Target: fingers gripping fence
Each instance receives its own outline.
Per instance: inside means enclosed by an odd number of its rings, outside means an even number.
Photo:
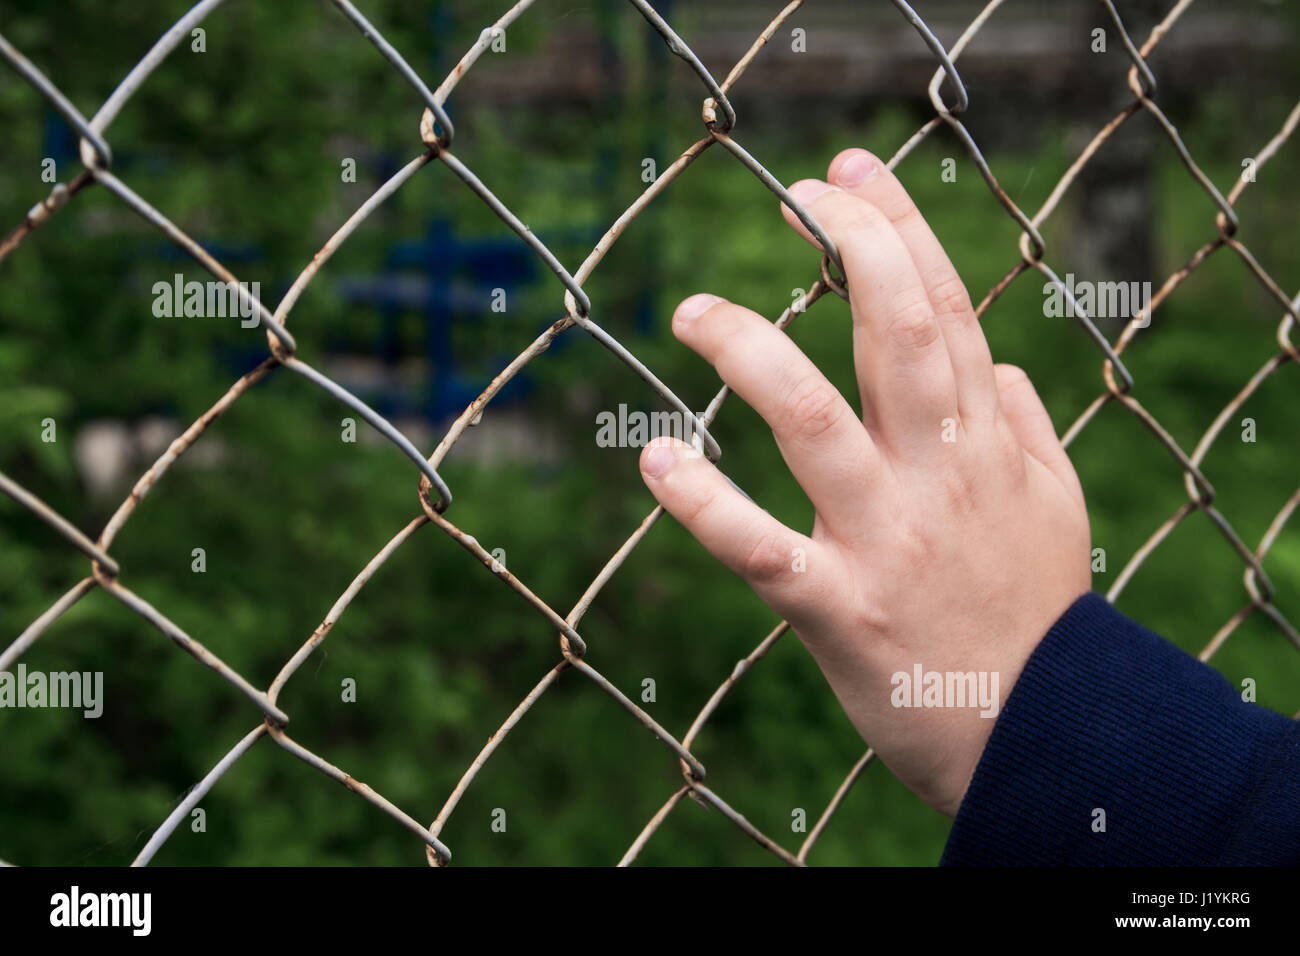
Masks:
[[[425,150],[390,178],[337,229],[271,312],[235,284],[266,326],[270,354],[188,427],[141,477],[94,542],[22,486],[0,473],[0,489],[90,559],[90,573],[50,606],[0,654],[0,670],[8,670],[59,617],[97,587],[110,593],[254,702],[263,719],[232,747],[161,824],[134,861],[144,866],[225,773],[264,736],[388,814],[423,841],[430,865],[445,865],[453,855],[439,835],[476,776],[527,712],[570,669],[588,678],[663,742],[680,762],[684,780],[634,839],[620,863],[631,863],[685,796],[716,809],[778,859],[802,866],[843,799],[874,757],[870,748],[854,765],[801,846],[793,852],[759,830],[705,783],[706,769],[691,750],[701,731],[732,689],[789,629],[781,622],[723,681],[679,740],[596,670],[578,626],[594,600],[664,512],[655,507],[605,564],[567,615],[562,615],[504,567],[451,518],[452,493],[437,471],[445,456],[506,384],[574,325],[603,344],[691,423],[700,449],[715,462],[722,452],[708,430],[730,393],[724,386],[698,417],[619,341],[597,324],[584,284],[631,222],[703,153],[718,143],[793,211],[823,246],[820,276],[801,300],[786,308],[774,322],[783,329],[830,291],[847,299],[843,266],[831,240],[777,179],[732,135],[738,117],[727,95],[756,55],[803,0],[784,6],[720,83],[681,37],[645,0],[628,0],[704,86],[703,133],[620,215],[576,271],[571,272],[452,151],[455,131],[444,104],[493,39],[531,8],[535,0],[520,0],[487,28],[438,88],[433,91],[349,0],[331,2],[406,80],[425,109],[418,128]],[[1031,217],[1002,188],[961,118],[970,100],[956,65],[963,51],[1005,1],[990,1],[948,50],[905,0],[891,0],[939,62],[928,90],[935,113],[888,161],[892,170],[941,125],[957,137],[997,201],[1021,229],[1017,261],[976,307],[980,317],[1024,272],[1037,271],[1068,300],[1083,332],[1101,353],[1103,389],[1063,436],[1067,448],[1106,404],[1117,403],[1137,417],[1174,458],[1183,474],[1189,500],[1155,530],[1128,562],[1107,595],[1112,602],[1173,529],[1195,511],[1203,511],[1244,563],[1245,605],[1212,636],[1200,656],[1208,661],[1247,617],[1259,611],[1300,649],[1300,635],[1273,603],[1274,589],[1262,565],[1270,547],[1300,503],[1300,488],[1282,506],[1253,552],[1214,505],[1214,491],[1201,466],[1225,425],[1266,379],[1300,356],[1292,339],[1300,297],[1291,300],[1240,240],[1235,204],[1252,179],[1243,174],[1225,197],[1197,166],[1176,129],[1155,101],[1158,84],[1146,60],[1193,2],[1178,1],[1139,47],[1129,35],[1112,0],[1100,0],[1132,62],[1127,78],[1134,100],[1098,131]],[[407,456],[419,472],[417,514],[362,568],[322,621],[264,691],[253,685],[122,582],[123,570],[110,554],[113,541],[145,496],[216,420],[253,386],[283,366],[296,372],[359,414]],[[472,763],[428,827],[287,734],[290,718],[276,703],[287,682],[318,648],[361,590],[397,549],[430,523],[455,540],[559,632],[560,658],[516,707]],[[424,167],[439,161],[486,203],[542,260],[563,286],[564,314],[507,365],[457,418],[428,459],[381,414],[300,357],[298,344],[286,327],[291,310],[316,273],[372,213]],[[1140,111],[1154,120],[1215,209],[1212,235],[1129,322],[1113,346],[1050,267],[1041,228],[1090,159],[1118,128]],[[1282,310],[1276,335],[1279,348],[1219,414],[1188,455],[1134,395],[1135,381],[1120,356],[1159,306],[1210,256],[1225,246],[1238,255]],[[84,172],[53,189],[0,244],[0,260],[83,190],[96,185],[112,193],[220,280],[238,283],[232,272],[113,173],[108,127],[154,70],[224,0],[202,0],[165,32],[89,120],[32,62],[0,35],[0,56],[42,94],[80,137]],[[1299,104],[1255,158],[1257,171],[1283,146],[1300,123]]]

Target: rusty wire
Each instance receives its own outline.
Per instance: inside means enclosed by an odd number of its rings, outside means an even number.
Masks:
[[[526,713],[569,669],[583,674],[660,739],[679,761],[685,779],[632,842],[619,865],[629,865],[685,796],[714,809],[785,863],[802,866],[836,811],[874,757],[870,748],[853,766],[798,851],[792,852],[762,832],[703,782],[707,771],[692,751],[696,738],[729,693],[789,629],[783,621],[722,681],[680,741],[615,686],[588,661],[590,647],[577,627],[600,592],[664,512],[655,506],[610,558],[566,616],[560,614],[447,517],[453,497],[436,469],[506,383],[574,325],[596,338],[690,421],[702,451],[715,461],[722,451],[707,430],[730,393],[724,385],[698,417],[618,340],[596,324],[584,284],[631,222],[716,141],[793,210],[825,248],[817,279],[800,300],[785,308],[774,324],[784,329],[828,292],[846,296],[838,252],[814,219],[733,135],[737,117],[728,93],[760,50],[804,0],[785,4],[720,84],[675,29],[644,0],[628,0],[703,83],[703,133],[622,213],[573,273],[451,152],[455,131],[443,105],[492,40],[529,9],[535,0],[519,0],[485,30],[434,92],[382,35],[348,0],[331,1],[405,79],[425,108],[418,130],[426,149],[390,178],[345,221],[300,274],[273,313],[250,299],[267,331],[269,355],[187,428],[138,480],[94,543],[27,489],[0,473],[0,489],[88,557],[91,570],[24,630],[0,655],[0,670],[8,670],[61,615],[96,588],[107,591],[248,697],[261,711],[261,720],[219,760],[154,832],[132,865],[145,865],[224,774],[264,736],[380,809],[422,840],[430,865],[445,865],[452,857],[440,834],[475,777]],[[1159,526],[1131,558],[1106,596],[1113,602],[1152,552],[1194,511],[1203,511],[1243,562],[1247,603],[1213,635],[1200,657],[1208,661],[1248,616],[1262,612],[1299,648],[1300,635],[1273,603],[1274,589],[1262,565],[1271,546],[1300,503],[1300,488],[1282,505],[1256,549],[1250,550],[1218,508],[1201,465],[1224,426],[1263,381],[1300,356],[1291,338],[1300,298],[1289,298],[1239,239],[1235,204],[1251,180],[1244,173],[1225,198],[1198,167],[1175,127],[1155,102],[1156,79],[1146,59],[1193,2],[1179,0],[1139,47],[1128,33],[1112,0],[1101,0],[1131,61],[1127,82],[1135,98],[1094,136],[1031,217],[1003,190],[961,117],[971,99],[956,66],[962,53],[1005,0],[990,1],[948,50],[907,2],[891,0],[939,62],[928,91],[935,113],[887,162],[891,170],[940,125],[949,129],[974,163],[995,199],[1021,229],[1018,260],[977,306],[981,317],[1019,276],[1034,269],[1066,297],[1083,330],[1101,353],[1104,390],[1079,416],[1062,439],[1067,448],[1107,403],[1118,402],[1152,432],[1181,468],[1190,500]],[[419,473],[418,512],[360,571],[299,650],[285,663],[267,690],[259,690],[119,580],[123,572],[109,552],[113,541],[145,496],[218,418],[253,386],[286,365],[359,414],[413,461]],[[460,779],[431,824],[426,825],[286,734],[289,717],[276,704],[287,681],[323,642],[353,600],[390,556],[428,523],[447,533],[558,631],[560,659],[512,711]],[[456,419],[427,459],[394,425],[300,357],[286,320],[305,287],[367,216],[433,161],[446,165],[531,247],[563,285],[564,314],[509,363]],[[1132,116],[1143,111],[1150,115],[1215,208],[1214,234],[1129,322],[1113,347],[1047,262],[1047,246],[1040,229],[1096,151]],[[1277,331],[1278,349],[1213,421],[1189,456],[1133,394],[1135,381],[1119,356],[1172,292],[1217,250],[1232,248],[1283,311]],[[110,171],[112,154],[106,130],[137,90],[179,42],[225,0],[201,0],[163,34],[89,121],[37,67],[0,35],[0,56],[31,84],[80,136],[84,173],[54,187],[0,243],[0,261],[85,188],[97,185],[111,192],[219,279],[237,284],[235,275]],[[1257,171],[1282,147],[1300,123],[1300,104],[1255,157]],[[946,79],[952,104],[939,92]]]

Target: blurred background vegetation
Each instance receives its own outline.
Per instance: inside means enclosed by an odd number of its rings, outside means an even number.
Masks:
[[[337,225],[419,151],[420,102],[389,64],[324,0],[230,1],[204,21],[206,52],[178,47],[109,128],[117,174],[274,303]],[[159,450],[265,356],[265,335],[229,320],[154,318],[152,283],[209,276],[104,190],[90,187],[0,264],[0,467],[94,537]],[[299,377],[280,370],[234,405],[148,497],[113,545],[125,582],[254,683],[265,687],[366,562],[418,511],[412,465],[385,441],[340,442],[343,407]],[[559,658],[554,630],[445,536],[426,526],[381,569],[281,696],[297,739],[427,823],[514,705]],[[358,391],[430,452],[456,412],[562,311],[560,286],[457,178],[433,162],[367,221],[310,286],[289,319],[303,358]],[[71,711],[0,710],[0,859],[29,864],[126,864],[175,804],[259,718],[246,700],[111,597],[96,590],[65,614],[23,658],[29,669],[104,671],[106,708],[98,721]],[[701,133],[699,83],[628,4],[611,0],[542,1],[509,30],[506,53],[487,53],[451,97],[458,155],[573,268],[638,193],[646,157],[662,170]],[[637,450],[595,446],[598,410],[661,408],[647,386],[578,329],[533,363],[440,468],[456,497],[451,517],[563,613],[653,504],[637,473]],[[611,864],[681,781],[676,758],[598,688],[569,671],[518,725],[475,781],[441,835],[461,864]],[[587,283],[596,317],[694,408],[703,408],[719,385],[713,370],[673,340],[668,316],[682,296],[713,290],[774,318],[817,275],[817,257],[782,222],[773,197],[722,149],[712,148],[636,221]],[[933,113],[923,95],[934,61],[890,3],[810,2],[789,21],[736,87],[737,137],[784,182],[822,174],[837,150],[860,144],[887,158]],[[1035,211],[1092,133],[1130,101],[1124,53],[1099,4],[1009,2],[960,61],[973,101],[967,122],[1003,185],[1022,208]],[[775,616],[668,518],[659,523],[601,594],[581,625],[593,664],[629,695],[655,678],[654,717],[679,737],[731,668],[776,624]],[[793,848],[792,810],[815,819],[865,747],[792,634],[728,696],[695,745],[713,788],[763,830]],[[1294,5],[1251,1],[1197,5],[1152,57],[1161,103],[1223,193],[1295,105]],[[206,834],[181,827],[156,858],[160,864],[423,864],[422,846],[386,816],[264,739],[205,797]],[[1214,235],[1214,209],[1149,116],[1139,113],[1118,132],[1045,228],[1051,265],[1084,278],[1160,283]],[[1184,283],[1125,354],[1140,399],[1189,453],[1217,413],[1273,353],[1280,310],[1231,250],[1219,250]],[[0,29],[89,115],[188,3],[3,0]],[[1187,498],[1179,467],[1133,416],[1110,404],[1073,444],[1108,588],[1133,552]],[[1193,513],[1146,562],[1117,602],[1120,609],[1195,653],[1246,600],[1240,560],[1205,516]],[[978,299],[1017,262],[1017,232],[954,137],[939,129],[897,170]],[[1297,484],[1296,368],[1283,366],[1245,406],[1259,439],[1247,444],[1231,422],[1205,461],[1218,505],[1252,548]],[[1072,320],[1044,318],[1042,279],[1019,279],[983,318],[995,358],[1028,370],[1062,433],[1102,388],[1099,352]],[[821,864],[933,864],[950,826],[874,763],[855,787],[810,859]],[[50,190],[39,175],[48,156],[65,183],[80,171],[74,136],[37,94],[10,70],[0,71],[0,226],[9,230]],[[0,501],[0,643],[7,643],[87,571],[86,561],[15,503]],[[371,1],[360,7],[433,86],[506,4]],[[813,516],[759,418],[733,399],[714,424],[728,474],[781,520],[807,528]],[[1298,143],[1287,144],[1240,201],[1241,238],[1288,293],[1295,289]],[[1300,654],[1263,615],[1251,616],[1213,661],[1231,681],[1255,677],[1261,703],[1290,714],[1300,707]],[[718,814],[684,801],[641,854],[644,864],[768,864],[775,861]],[[657,4],[720,77],[782,5],[774,0]],[[792,326],[791,335],[855,401],[845,304],[831,296]],[[1267,557],[1279,609],[1300,622],[1300,535],[1292,522]],[[979,5],[916,3],[949,46]],[[1120,4],[1139,43],[1167,5]],[[1093,28],[1109,29],[1109,52],[1090,51]],[[792,51],[792,28],[807,29],[807,53]],[[192,548],[206,549],[207,572],[191,572]],[[357,680],[357,702],[339,701],[344,678]],[[57,442],[40,440],[44,418],[57,420]],[[489,308],[496,287],[507,289],[507,312]],[[505,834],[489,828],[496,807],[509,815]],[[340,181],[345,158],[356,159],[357,182]]]

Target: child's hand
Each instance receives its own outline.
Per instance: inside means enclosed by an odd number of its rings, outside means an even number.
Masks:
[[[802,181],[792,190],[835,243],[844,263],[853,317],[853,350],[863,410],[862,418],[787,336],[759,314],[709,295],[695,295],[680,304],[672,321],[676,337],[714,365],[722,379],[770,424],[783,457],[817,510],[811,538],[786,527],[734,489],[712,464],[679,441],[657,439],[641,455],[641,468],[651,492],[714,556],[740,575],[791,625],[815,658],[854,725],[899,778],[934,808],[955,815],[995,721],[972,699],[964,707],[922,708],[923,686],[911,688],[915,707],[895,707],[905,687],[893,674],[922,672],[995,674],[1000,709],[1034,647],[1071,603],[1090,588],[1089,527],[1080,484],[1031,383],[1020,369],[994,364],[965,287],[932,232],[893,174],[865,150],[848,150],[830,164],[829,183]],[[812,238],[784,206],[786,220],[810,242]]]

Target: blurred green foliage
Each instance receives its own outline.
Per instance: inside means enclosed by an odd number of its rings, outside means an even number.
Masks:
[[[199,240],[253,250],[231,267],[273,302],[339,224],[398,166],[418,154],[419,101],[390,66],[325,2],[230,3],[205,22],[207,53],[176,50],[110,128],[118,175]],[[341,406],[300,378],[280,370],[238,402],[203,438],[227,449],[219,468],[177,464],[141,506],[113,546],[125,582],[257,685],[266,686],[372,555],[418,512],[412,465],[387,443],[340,444]],[[94,537],[118,503],[89,498],[72,461],[72,437],[87,421],[161,414],[192,422],[255,360],[264,336],[232,322],[154,319],[149,287],[176,272],[207,278],[104,190],[88,188],[0,266],[0,467]],[[558,658],[555,632],[448,538],[427,526],[387,561],[282,695],[293,736],[423,821],[431,820],[488,737]],[[107,705],[99,721],[65,711],[0,711],[0,858],[43,865],[128,863],[181,796],[258,720],[247,701],[111,597],[97,590],[64,615],[23,659],[30,669],[104,671]],[[642,158],[664,167],[699,134],[699,90],[629,9],[592,2],[560,14],[541,5],[508,35],[513,54],[536,49],[554,30],[607,30],[623,77],[605,104],[517,105],[474,95],[479,80],[510,80],[510,56],[486,55],[454,95],[458,153],[573,269],[590,248],[567,232],[574,224],[603,230],[642,190]],[[480,465],[451,453],[441,470],[456,495],[452,518],[562,612],[651,508],[632,450],[597,449],[589,408],[656,408],[651,391],[598,345],[574,331],[532,365],[528,415],[561,441],[562,465]],[[525,717],[478,776],[441,835],[461,864],[613,863],[681,780],[672,754],[590,682],[570,671]],[[721,149],[711,149],[638,220],[588,282],[596,316],[696,409],[719,387],[713,370],[674,341],[667,318],[681,296],[711,289],[773,317],[816,277],[817,257],[782,223],[772,196]],[[613,578],[582,622],[592,664],[628,694],[655,678],[654,717],[679,736],[730,669],[774,626],[777,618],[670,520],[661,521]],[[816,818],[864,747],[792,634],[728,696],[697,742],[712,787],[759,827],[793,847],[792,810]],[[182,826],[156,858],[163,864],[423,864],[421,846],[383,814],[264,739],[208,795],[206,834]],[[1141,400],[1186,450],[1276,348],[1277,307],[1231,250],[1220,250],[1182,285],[1125,354]],[[343,246],[289,317],[305,361],[374,349],[379,314],[346,302],[337,278],[376,272],[392,240],[419,237],[441,215],[463,236],[508,237],[506,227],[437,162],[404,187]],[[1071,447],[1109,565],[1094,586],[1107,589],[1130,555],[1187,498],[1177,464],[1132,415],[1111,403]],[[118,4],[11,2],[4,32],[89,113],[187,3]],[[1117,604],[1193,653],[1246,601],[1239,559],[1204,515],[1192,514],[1145,563]],[[1015,263],[1018,234],[954,139],[939,131],[898,170],[978,299]],[[1205,461],[1220,507],[1252,548],[1296,484],[1295,367],[1285,366],[1246,405],[1260,439],[1247,445],[1231,422]],[[1099,353],[1073,321],[1043,318],[1041,279],[1020,278],[983,319],[996,359],[1026,367],[1062,432],[1102,389]],[[841,124],[801,124],[797,108],[764,102],[762,56],[739,86],[740,138],[783,182],[821,174],[837,149],[863,144],[888,157],[926,117],[899,105]],[[812,858],[822,864],[930,864],[938,859],[949,825],[874,764],[851,793]],[[26,511],[0,502],[0,641],[8,642],[86,572],[86,562]],[[1240,111],[1231,91],[1205,83],[1194,108],[1172,116],[1210,177],[1224,189],[1291,108],[1279,93]],[[54,114],[7,69],[0,81],[0,223],[7,229],[49,191],[38,177]],[[457,368],[484,383],[559,314],[559,285],[547,278],[512,292],[509,312],[458,315]],[[729,475],[779,518],[807,528],[813,515],[757,416],[733,398],[715,425]],[[1295,232],[1297,149],[1289,144],[1241,200],[1242,239],[1280,282],[1300,272]],[[1156,140],[1158,282],[1213,236],[1213,208],[1164,141]],[[1291,713],[1299,706],[1300,655],[1261,614],[1250,618],[1214,660],[1231,681],[1256,677],[1261,703]],[[719,815],[685,801],[645,848],[643,863],[766,864],[774,860]],[[367,4],[374,21],[425,77],[444,75],[488,16],[433,18],[423,4]],[[1078,150],[1058,114],[1026,116],[1030,142],[990,152],[993,169],[1021,207],[1036,209]],[[792,337],[853,397],[847,306],[830,297],[796,322]],[[1300,622],[1300,535],[1286,528],[1267,558],[1282,612]],[[423,317],[402,315],[396,354],[422,355]],[[1069,248],[1072,196],[1046,228],[1049,250]],[[344,156],[358,159],[358,183],[339,182]],[[206,548],[207,573],[190,572],[191,548]],[[42,418],[57,419],[59,442],[40,441]],[[940,162],[956,156],[957,182],[940,181]],[[339,702],[344,678],[357,680],[357,703]],[[636,320],[647,295],[654,306],[649,333]],[[508,811],[506,834],[488,827],[496,807]],[[1128,96],[1118,70],[1112,92],[1116,111]],[[980,139],[978,96],[969,122]]]

